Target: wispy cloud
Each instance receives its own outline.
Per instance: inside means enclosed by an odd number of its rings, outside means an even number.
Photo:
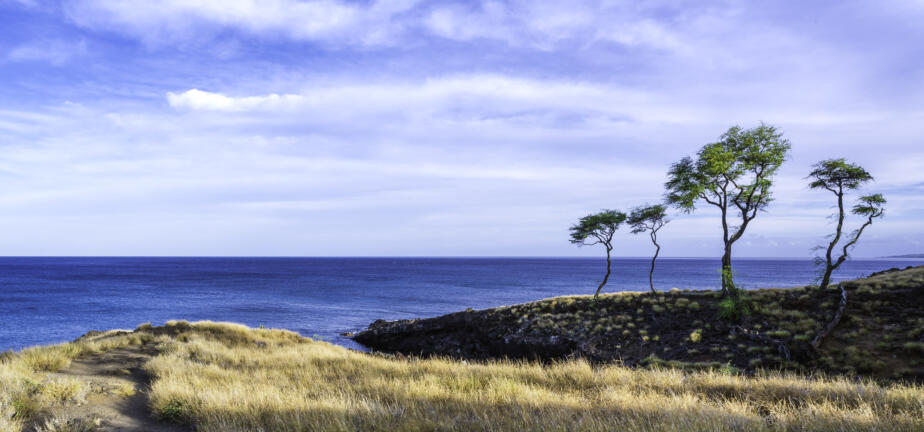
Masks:
[[[392,1],[375,1],[368,5],[335,0],[264,0],[197,1],[159,0],[137,3],[108,0],[66,1],[65,9],[69,17],[78,24],[87,27],[120,32],[156,45],[179,42],[191,39],[209,39],[228,29],[238,30],[250,35],[306,41],[319,41],[341,39],[353,43],[387,43],[395,29],[389,29],[393,18],[413,7],[417,1],[406,0]]]
[[[51,39],[49,40],[37,40],[28,42],[17,46],[10,50],[6,56],[7,60],[15,62],[46,62],[56,66],[62,66],[76,58],[82,57],[88,53],[87,45],[86,41],[82,40],[74,42],[62,40]]]
[[[579,216],[599,208],[624,207],[660,200],[666,167],[734,125],[751,126],[764,121],[780,126],[795,146],[779,177],[774,205],[751,226],[739,255],[804,255],[829,229],[830,197],[806,189],[804,177],[813,161],[840,155],[866,166],[878,179],[870,188],[890,196],[889,213],[856,253],[862,256],[909,253],[924,241],[922,184],[924,120],[923,31],[910,16],[924,16],[909,4],[882,9],[859,2],[840,5],[789,3],[761,5],[729,0],[693,5],[669,2],[421,1],[151,1],[66,1],[41,7],[3,6],[12,18],[2,28],[0,110],[0,206],[0,224],[18,228],[3,240],[3,253],[362,255],[424,254],[582,255],[566,241],[567,227]],[[714,255],[719,247],[716,213],[705,207],[692,215],[677,216],[665,232],[666,255]],[[649,250],[644,238],[621,237],[620,255],[643,255]]]

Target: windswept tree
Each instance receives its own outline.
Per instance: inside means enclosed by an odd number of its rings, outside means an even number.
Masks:
[[[705,202],[720,209],[723,233],[724,251],[722,257],[722,289],[725,294],[734,289],[731,267],[732,245],[740,239],[751,222],[772,200],[771,187],[773,178],[789,154],[790,144],[775,127],[763,124],[755,128],[744,130],[736,125],[720,136],[720,141],[706,145],[699,150],[695,159],[687,156],[671,166],[665,186],[667,203],[688,213],[694,211],[698,202]]]
[[[600,292],[607,282],[611,272],[611,263],[612,239],[619,226],[626,220],[626,214],[616,210],[604,210],[598,213],[585,216],[580,219],[578,223],[570,228],[570,232],[571,242],[580,246],[602,244],[606,250],[606,274],[597,289],[594,296],[595,301],[598,297]]]
[[[862,232],[873,223],[873,219],[883,217],[885,200],[881,194],[873,194],[860,197],[857,204],[850,210],[856,215],[866,218],[863,224],[857,229],[848,235],[839,256],[835,257],[835,250],[843,236],[843,229],[846,216],[844,205],[845,194],[850,191],[856,190],[874,179],[863,167],[850,163],[841,158],[826,160],[816,163],[808,177],[812,180],[809,186],[812,189],[823,189],[829,191],[837,197],[837,221],[835,231],[827,246],[818,246],[818,249],[825,249],[825,257],[816,257],[816,264],[825,266],[821,276],[820,288],[824,289],[829,285],[832,274],[848,257],[849,250],[857,243]]]
[[[651,264],[649,275],[649,282],[651,293],[655,292],[653,285],[653,274],[655,266],[655,262],[660,250],[660,246],[657,242],[657,231],[670,221],[667,219],[666,208],[664,205],[647,205],[634,208],[628,217],[627,222],[631,227],[633,234],[648,232],[651,240],[656,248]]]

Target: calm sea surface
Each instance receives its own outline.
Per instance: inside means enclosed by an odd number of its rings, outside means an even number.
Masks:
[[[375,320],[434,316],[471,307],[476,309],[525,302],[559,295],[592,293],[605,270],[603,259],[541,258],[48,258],[7,258],[0,258],[0,350],[72,340],[87,331],[120,328],[131,329],[146,321],[157,325],[171,319],[231,321],[248,325],[284,328],[354,348],[361,348],[339,333],[359,330]],[[746,288],[799,286],[812,282],[815,273],[811,260],[767,259],[739,259],[733,262],[738,282]],[[659,259],[655,278],[656,288],[704,289],[717,287],[719,259]],[[647,289],[649,259],[616,259],[606,291]],[[923,260],[849,260],[836,275],[835,280],[859,277],[888,268],[924,264]]]

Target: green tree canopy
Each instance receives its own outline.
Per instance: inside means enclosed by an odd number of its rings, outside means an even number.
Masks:
[[[603,244],[605,246],[606,252],[606,261],[607,265],[605,277],[596,290],[594,297],[595,301],[611,274],[611,263],[612,239],[619,226],[626,220],[626,214],[616,210],[604,210],[600,212],[579,218],[579,222],[570,228],[570,242],[579,246]]]
[[[857,204],[851,209],[854,214],[867,217],[867,222],[870,222],[871,219],[880,217],[884,215],[884,205],[887,201],[882,194],[877,193],[860,197]]]
[[[705,202],[720,209],[723,232],[724,250],[722,261],[722,286],[724,293],[734,286],[730,278],[732,245],[741,238],[750,222],[772,201],[772,179],[789,154],[790,144],[775,127],[762,124],[752,129],[743,129],[737,126],[731,128],[723,134],[718,142],[705,145],[698,151],[696,158],[686,157],[671,166],[665,186],[667,190],[666,199],[667,203],[688,213],[694,211],[698,202]],[[738,221],[736,225],[731,222],[730,217]]]
[[[835,193],[842,193],[846,190],[853,190],[857,189],[865,183],[873,180],[873,177],[863,168],[859,166],[848,162],[843,158],[824,160],[813,165],[813,171],[808,175],[812,180],[809,186],[813,189],[825,189]]]

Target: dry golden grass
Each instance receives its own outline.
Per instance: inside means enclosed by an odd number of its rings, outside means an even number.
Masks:
[[[812,378],[768,373],[752,378],[709,372],[684,372],[676,370],[638,370],[616,366],[594,367],[580,359],[548,365],[520,362],[467,363],[442,359],[392,359],[354,352],[322,342],[312,341],[283,330],[250,329],[236,324],[170,322],[168,328],[175,338],[162,340],[162,353],[146,365],[155,378],[150,393],[152,409],[163,418],[192,423],[198,431],[411,430],[522,430],[731,431],[850,430],[924,431],[924,389],[917,385],[880,386],[870,382],[858,383],[843,379]]]
[[[924,431],[924,388],[918,385],[881,386],[871,382],[858,383],[839,378],[814,378],[768,373],[755,377],[672,370],[643,370],[612,366],[594,367],[579,359],[547,365],[525,362],[468,363],[443,359],[386,358],[354,352],[323,342],[315,342],[284,330],[251,329],[235,324],[203,322],[191,324],[182,321],[169,323],[166,328],[144,328],[132,333],[109,332],[74,343],[28,349],[0,361],[0,431],[20,431],[27,422],[38,420],[38,431],[93,430],[98,426],[88,419],[46,418],[37,415],[55,404],[81,402],[86,391],[79,383],[47,372],[64,367],[75,357],[155,340],[162,350],[146,366],[154,377],[150,394],[152,410],[163,419],[193,423],[198,431],[480,430],[773,431],[817,430],[844,431]]]

